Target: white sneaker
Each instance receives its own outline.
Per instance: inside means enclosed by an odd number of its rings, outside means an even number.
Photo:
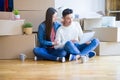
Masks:
[[[59,61],[61,62],[65,62],[65,60],[66,62],[65,57],[59,57]]]
[[[76,60],[76,56],[71,54],[70,53],[69,60],[70,61]]]
[[[37,56],[35,56],[34,59],[34,61],[37,61]]]
[[[62,59],[62,62],[65,62],[66,61],[64,56]]]
[[[88,57],[91,58],[95,56],[96,56],[96,52],[94,51],[92,51],[88,53]]]

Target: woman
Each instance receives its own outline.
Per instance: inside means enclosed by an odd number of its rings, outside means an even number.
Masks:
[[[38,60],[40,58],[50,60],[65,62],[65,57],[63,56],[66,56],[66,51],[65,53],[64,49],[54,49],[54,46],[58,44],[57,41],[54,41],[56,32],[59,27],[61,26],[60,23],[56,22],[57,16],[56,18],[57,14],[57,13],[55,9],[53,8],[48,8],[46,12],[46,16],[45,21],[40,24],[38,31],[38,40],[40,44],[40,47],[33,48],[35,49],[33,50],[35,55],[35,60]]]

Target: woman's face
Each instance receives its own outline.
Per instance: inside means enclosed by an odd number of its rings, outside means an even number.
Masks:
[[[56,11],[53,15],[52,20],[54,23],[57,19],[57,13]]]

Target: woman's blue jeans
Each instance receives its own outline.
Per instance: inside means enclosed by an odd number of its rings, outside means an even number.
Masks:
[[[36,47],[36,49],[35,47],[33,51],[35,55],[35,57],[36,55],[39,60],[41,58],[44,59],[56,61],[57,59],[57,57],[65,57],[66,55],[66,51],[64,49],[60,49],[48,48],[44,48]]]

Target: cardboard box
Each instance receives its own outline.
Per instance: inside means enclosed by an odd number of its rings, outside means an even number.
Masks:
[[[120,21],[115,21],[115,25],[116,27],[120,27]]]
[[[120,42],[120,28],[116,27],[105,27],[101,28],[96,28],[93,30],[97,33],[95,33],[95,37],[96,37],[102,42],[108,42],[106,41],[111,42]]]
[[[115,23],[116,21],[116,17],[114,16],[103,16],[102,19],[102,26],[105,27],[116,27]]]
[[[53,0],[14,0],[14,8],[20,10],[47,10],[48,7],[55,7],[55,1]]]
[[[45,12],[47,11],[41,10],[37,11],[20,11],[21,18],[24,19],[25,19],[26,22],[32,22],[33,24],[33,30],[34,32],[38,31],[38,28],[39,24],[45,20]]]
[[[93,30],[95,28],[100,28],[102,24],[102,18],[86,18],[85,17],[84,22],[83,30]]]
[[[9,35],[19,35],[23,34],[22,27],[23,23],[24,25],[24,20],[0,20],[0,36]]]
[[[13,20],[14,18],[14,14],[11,12],[0,12],[0,20]]]
[[[27,58],[33,58],[34,56],[33,52],[33,48],[36,47],[36,34],[33,34],[29,35],[20,35],[6,36],[0,36],[0,59],[15,59],[20,57],[18,56],[22,53],[26,54],[27,56]]]
[[[95,51],[96,51],[97,55],[102,56],[120,56],[120,43],[118,42],[100,42],[100,45],[97,47]]]

